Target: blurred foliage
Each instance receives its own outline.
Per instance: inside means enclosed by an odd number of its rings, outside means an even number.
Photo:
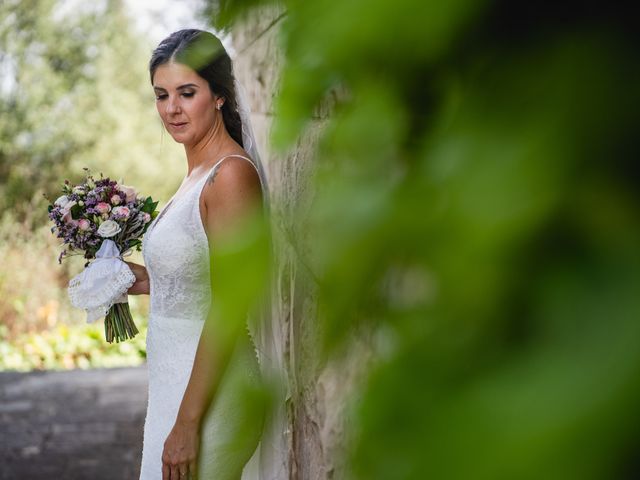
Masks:
[[[43,193],[55,200],[65,177],[75,183],[84,178],[83,166],[136,187],[140,193],[166,199],[175,191],[185,170],[182,148],[165,135],[155,110],[154,95],[149,82],[147,64],[153,45],[134,31],[122,0],[83,2],[79,0],[3,0],[0,4],[0,257],[0,322],[4,332],[0,341],[4,352],[11,350],[13,361],[0,361],[0,368],[65,368],[76,364],[63,355],[37,356],[22,349],[37,341],[79,349],[72,357],[79,359],[76,366],[112,364],[118,353],[106,344],[101,354],[96,342],[87,354],[79,335],[85,331],[89,343],[92,334],[81,326],[85,321],[84,313],[69,305],[66,289],[69,279],[84,267],[80,258],[60,266],[56,261],[61,249],[51,232]],[[138,353],[123,356],[123,360],[134,364],[140,361]],[[145,312],[145,300],[140,300],[136,320]],[[135,254],[129,259],[141,264],[141,255]],[[38,332],[46,332],[42,340],[36,340]]]
[[[2,72],[0,95],[0,211],[13,210],[19,215],[42,207],[42,192],[54,196],[65,177],[75,182],[82,179],[84,167],[136,186],[143,193],[152,189],[157,196],[169,196],[177,185],[184,167],[180,148],[172,142],[164,142],[161,124],[157,117],[146,67],[152,46],[135,34],[121,0],[105,0],[88,4],[71,0],[8,1],[0,3],[0,68]],[[42,215],[33,217],[35,221],[46,218],[46,210],[41,210]]]
[[[51,233],[48,225],[40,226],[35,232],[25,223],[20,222],[11,214],[6,213],[0,220],[0,255],[3,260],[0,270],[0,315],[2,325],[6,328],[5,340],[10,340],[24,333],[45,330],[53,327],[61,321],[79,323],[83,312],[72,308],[67,299],[66,284],[69,274],[69,263],[58,265],[56,259],[59,252],[58,242]]]
[[[362,479],[591,479],[636,478],[638,469],[640,378],[640,203],[637,127],[640,121],[638,33],[629,4],[457,0],[441,2],[427,0],[259,1],[210,1],[218,27],[227,27],[257,6],[276,4],[286,7],[281,39],[285,55],[272,142],[282,150],[292,146],[307,124],[329,105],[332,114],[319,147],[314,205],[297,218],[312,257],[304,259],[318,277],[325,348],[329,356],[345,343],[356,326],[375,327],[379,360],[350,420],[356,439],[349,451],[350,475]]]
[[[30,219],[20,222],[11,214],[6,214],[0,218],[0,256],[3,260],[0,270],[0,353],[0,370],[62,369],[136,365],[142,362],[145,356],[146,316],[148,309],[148,297],[130,296],[130,305],[134,319],[140,332],[133,341],[123,344],[109,345],[105,341],[103,320],[91,325],[86,325],[86,314],[70,305],[66,289],[69,277],[82,263],[65,262],[59,266],[56,259],[60,249],[54,236],[50,234],[49,225],[40,226],[34,231],[28,226]]]
[[[4,325],[0,325],[0,370],[30,371],[37,369],[58,370],[80,368],[84,369],[91,368],[134,366],[142,363],[146,357],[145,339],[146,335],[146,326],[138,325],[140,332],[133,340],[119,343],[105,344],[102,322],[96,324],[80,326],[71,326],[61,324],[50,330],[23,334],[9,342],[5,340],[8,328]]]

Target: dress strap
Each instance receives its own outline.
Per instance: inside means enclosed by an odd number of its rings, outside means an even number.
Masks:
[[[235,154],[229,154],[221,158],[210,168],[209,173],[205,174],[202,179],[199,180],[200,184],[199,188],[195,189],[197,193],[197,199],[201,196],[203,190],[208,180],[208,179],[212,178],[221,162],[227,158],[233,156],[242,158],[246,160],[257,169],[253,162],[250,158],[241,155]],[[195,201],[196,209],[199,213],[199,201]]]
[[[225,159],[229,157],[238,157],[242,158],[246,160],[257,170],[256,166],[250,158],[237,154],[230,154],[223,157],[216,162],[211,168],[209,172],[205,177],[205,178],[209,179],[215,172],[215,171],[220,163]]]

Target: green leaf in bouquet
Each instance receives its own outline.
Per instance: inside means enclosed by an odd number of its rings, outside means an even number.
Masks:
[[[53,205],[48,205],[47,210],[49,214],[53,209],[54,208]]]
[[[75,205],[73,205],[70,211],[73,219],[79,219],[82,213],[83,209],[83,207],[77,204]]]
[[[154,210],[155,210],[158,204],[158,201],[154,202],[151,197],[147,197],[141,209],[141,211],[142,211],[146,213],[153,214]]]

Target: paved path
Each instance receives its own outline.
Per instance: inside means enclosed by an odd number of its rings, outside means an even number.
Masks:
[[[86,480],[138,479],[141,456],[143,427],[147,401],[147,366],[131,368],[124,368],[20,373],[0,371],[0,480],[26,479],[31,480],[47,479]]]

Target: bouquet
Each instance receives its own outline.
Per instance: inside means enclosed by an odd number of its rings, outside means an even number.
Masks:
[[[107,342],[112,343],[114,339],[118,342],[134,337],[138,332],[131,315],[127,299],[127,291],[135,281],[135,276],[122,257],[135,249],[140,252],[142,243],[141,239],[151,222],[158,214],[157,205],[150,197],[140,197],[133,188],[103,177],[96,181],[85,167],[86,177],[84,183],[73,186],[66,179],[62,188],[62,195],[48,206],[49,217],[54,223],[51,231],[61,238],[65,247],[58,258],[60,264],[65,257],[82,254],[87,260],[84,271],[69,281],[68,292],[72,305],[87,310],[87,322],[91,323],[101,317],[105,317],[105,335]]]

